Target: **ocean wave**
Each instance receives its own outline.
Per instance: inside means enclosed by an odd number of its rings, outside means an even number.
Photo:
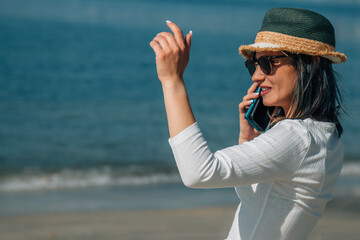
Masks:
[[[341,172],[341,175],[344,176],[358,176],[360,179],[360,162],[349,162],[345,163]]]
[[[0,178],[0,192],[13,192],[36,191],[50,190],[69,189],[96,187],[119,186],[137,186],[161,184],[181,183],[181,179],[176,169],[170,169],[158,167],[151,168],[137,165],[132,165],[120,168],[105,167],[88,169],[65,169],[55,172],[45,172],[37,170],[27,170],[20,173],[13,174],[9,174]],[[342,183],[341,178],[347,179],[345,186],[341,187],[342,191],[352,191],[356,188],[357,195],[360,195],[360,186],[357,185],[360,183],[360,162],[350,162],[344,164],[339,182]],[[351,190],[349,188],[349,177],[352,184]]]
[[[52,173],[38,172],[38,171],[6,176],[0,180],[0,192],[15,192],[32,191],[47,190],[70,189],[94,187],[115,186],[132,186],[158,184],[162,184],[177,183],[181,181],[179,176],[176,172],[170,173],[161,172],[149,173],[138,173],[134,175],[134,167],[127,168],[127,171],[123,169],[113,169],[108,167],[97,169],[79,170],[65,169],[56,173]]]

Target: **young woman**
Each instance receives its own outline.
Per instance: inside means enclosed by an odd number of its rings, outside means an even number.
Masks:
[[[268,11],[264,17],[262,26],[255,39],[255,44],[240,47],[240,53],[247,59],[246,65],[252,77],[253,84],[239,106],[240,116],[240,131],[238,144],[213,153],[209,149],[197,124],[191,109],[183,79],[183,74],[188,62],[191,44],[192,32],[188,33],[185,37],[174,22],[166,21],[173,34],[164,32],[157,35],[150,44],[155,53],[158,76],[162,84],[170,134],[170,143],[183,181],[186,186],[196,188],[209,188],[234,187],[241,201],[237,210],[227,239],[257,240],[272,239],[306,239],[321,216],[327,203],[330,199],[342,167],[343,147],[340,139],[342,128],[338,118],[341,107],[341,98],[333,72],[332,63],[346,62],[345,54],[335,52],[335,38],[333,26],[325,17],[312,11],[290,8],[276,8]],[[264,105],[283,109],[283,115],[271,115],[271,127],[263,133],[255,130],[244,117],[252,101],[260,96],[261,95]],[[262,87],[260,94],[253,93],[258,86]]]

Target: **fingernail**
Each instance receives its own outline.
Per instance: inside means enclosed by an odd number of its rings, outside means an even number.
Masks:
[[[246,102],[251,103],[255,100],[249,100]]]
[[[167,24],[172,23],[170,20],[166,20],[166,22]]]
[[[259,92],[256,92],[253,94],[258,95],[259,95]]]
[[[193,33],[191,29],[189,32],[192,36]]]

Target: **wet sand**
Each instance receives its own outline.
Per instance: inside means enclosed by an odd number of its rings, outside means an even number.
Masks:
[[[221,239],[225,238],[229,230],[236,207],[232,206],[218,207],[212,207],[188,209],[134,210],[128,210],[100,212],[79,212],[40,214],[34,214],[23,216],[0,216],[0,231],[2,240],[41,240],[46,239],[73,240],[108,240],[112,239],[137,240],[147,239],[152,240],[186,240],[195,239],[199,240]],[[331,205],[325,212],[323,217],[317,225],[310,237],[307,239],[314,240],[320,240],[325,239],[330,240],[347,239],[345,240],[359,239],[360,233],[360,212],[349,209],[340,209]]]

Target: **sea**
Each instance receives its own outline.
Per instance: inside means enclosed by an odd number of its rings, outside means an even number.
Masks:
[[[272,7],[299,7],[316,11],[326,16],[334,25],[337,40],[336,49],[349,57],[347,63],[334,65],[343,94],[345,112],[341,119],[344,129],[343,140],[345,148],[344,167],[334,197],[360,197],[360,83],[360,0],[337,1],[333,0],[259,0],[255,1],[235,0],[65,0],[1,0],[0,5],[0,215],[61,211],[158,208],[171,207],[193,207],[205,205],[237,204],[238,200],[233,189],[200,190],[186,189],[181,182],[168,141],[169,136],[161,86],[156,74],[155,55],[149,44],[158,32],[169,31],[164,21],[170,20],[178,24],[185,34],[192,29],[193,35],[190,62],[184,76],[194,113],[207,141],[213,151],[236,144],[239,130],[238,105],[252,82],[244,66],[244,59],[238,54],[238,46],[253,42],[265,12]]]

